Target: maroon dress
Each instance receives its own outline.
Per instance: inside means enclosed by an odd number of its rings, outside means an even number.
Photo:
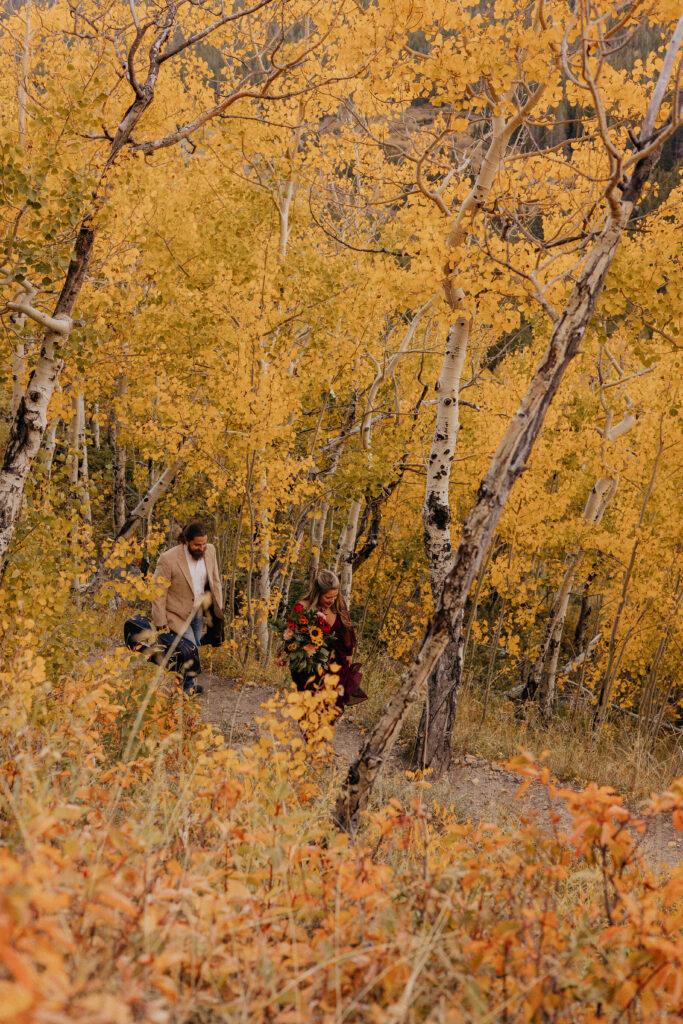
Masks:
[[[331,650],[330,662],[336,661],[341,666],[340,677],[340,685],[342,689],[338,699],[339,706],[344,707],[359,703],[367,699],[367,695],[360,686],[362,675],[360,671],[360,663],[351,661],[356,645],[356,636],[352,625],[345,626],[338,613],[336,619],[328,635],[328,644]]]

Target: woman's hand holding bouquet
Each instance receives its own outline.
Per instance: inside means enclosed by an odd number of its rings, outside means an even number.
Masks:
[[[330,651],[326,643],[326,638],[330,631],[330,626],[325,616],[315,608],[305,608],[299,601],[294,606],[283,633],[284,648],[282,652],[292,671],[321,676],[329,660]]]

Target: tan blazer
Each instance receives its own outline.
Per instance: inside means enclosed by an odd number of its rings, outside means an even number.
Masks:
[[[155,580],[168,581],[169,587],[152,602],[152,617],[154,625],[161,630],[165,627],[180,634],[186,628],[186,624],[194,606],[194,592],[185,550],[185,545],[181,543],[162,553],[158,561],[154,576]],[[223,619],[223,601],[222,588],[215,549],[212,544],[207,544],[204,556],[207,573],[207,583],[213,602],[212,613],[218,618]]]

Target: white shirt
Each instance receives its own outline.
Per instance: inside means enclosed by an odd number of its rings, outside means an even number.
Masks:
[[[198,560],[194,559],[185,545],[185,554],[192,581],[195,603],[201,598],[204,593],[207,581],[207,573],[204,556]]]

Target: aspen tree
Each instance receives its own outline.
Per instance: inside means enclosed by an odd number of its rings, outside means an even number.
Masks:
[[[350,767],[335,807],[334,819],[341,828],[354,831],[380,768],[397,735],[406,711],[444,651],[454,628],[459,625],[469,591],[481,566],[513,484],[521,475],[543,424],[547,409],[577,351],[597,304],[618,245],[661,152],[661,146],[678,125],[678,83],[675,70],[683,38],[683,16],[674,27],[666,53],[638,134],[632,133],[633,153],[619,148],[612,137],[595,76],[596,61],[604,60],[601,49],[602,21],[595,21],[593,11],[581,2],[577,11],[584,17],[575,60],[563,55],[569,77],[583,74],[583,85],[596,107],[599,135],[606,154],[609,172],[602,202],[602,223],[581,256],[571,291],[561,314],[549,302],[535,273],[530,284],[551,317],[553,326],[546,352],[531,378],[528,388],[494,455],[473,506],[464,523],[451,568],[444,582],[441,598],[426,631],[419,654],[364,744],[358,757]],[[672,113],[657,127],[657,121],[673,77],[676,92]],[[598,724],[604,716],[612,677],[605,675]]]

